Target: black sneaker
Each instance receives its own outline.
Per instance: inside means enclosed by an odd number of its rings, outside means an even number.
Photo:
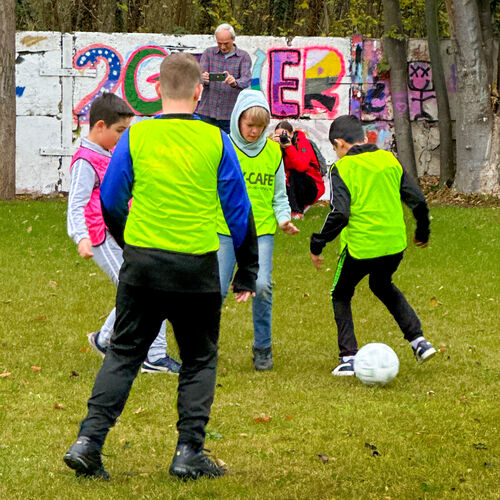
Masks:
[[[272,370],[273,368],[272,347],[264,348],[257,348],[253,347],[252,349],[254,357],[253,358],[253,362],[255,370],[260,371]]]
[[[215,478],[223,476],[226,472],[224,468],[218,466],[202,451],[195,452],[189,445],[181,444],[177,446],[172,463],[169,469],[170,474],[181,479],[197,479],[201,477]]]
[[[63,459],[67,466],[75,470],[77,476],[91,477],[101,479],[106,481],[110,479],[110,475],[104,468],[101,458],[101,454],[100,447],[93,441],[89,438],[84,436],[80,436],[64,455]]]

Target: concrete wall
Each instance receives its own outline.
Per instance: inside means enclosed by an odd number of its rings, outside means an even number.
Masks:
[[[215,44],[213,37],[208,35],[111,34],[95,33],[18,32],[16,37],[17,150],[16,161],[16,189],[18,193],[51,193],[67,190],[69,185],[69,163],[80,137],[88,132],[88,110],[93,99],[103,91],[113,92],[125,99],[139,116],[154,115],[161,108],[152,84],[158,74],[161,58],[173,51],[182,50],[200,56],[204,49]],[[249,52],[252,59],[252,88],[262,90],[268,98],[273,116],[271,127],[280,119],[289,119],[295,127],[303,129],[318,145],[330,163],[337,158],[327,140],[330,122],[336,116],[349,113],[358,115],[364,122],[369,140],[386,149],[393,148],[393,111],[387,73],[381,70],[382,49],[380,40],[356,38],[282,38],[237,36],[237,46]],[[426,41],[411,40],[408,48],[409,102],[419,174],[427,173],[437,175],[439,171],[439,134],[437,126],[437,108]],[[442,52],[453,114],[455,90],[454,70],[448,42],[443,41]]]

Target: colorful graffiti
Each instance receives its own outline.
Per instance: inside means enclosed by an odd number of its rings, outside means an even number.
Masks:
[[[412,120],[435,120],[435,95],[432,84],[432,71],[429,62],[424,60],[411,61],[408,65],[409,92],[391,96],[387,70],[380,69],[383,58],[381,40],[365,39],[360,36],[352,36],[350,51],[327,45],[316,45],[297,48],[289,47],[257,48],[252,52],[253,65],[252,69],[251,88],[263,91],[267,95],[273,119],[334,119],[341,111],[356,115],[366,124],[373,140],[376,128],[377,143],[387,143],[391,134],[390,129],[383,123],[392,121],[394,113],[402,113],[409,107]],[[199,57],[195,47],[148,45],[141,46],[122,56],[115,48],[106,45],[92,44],[77,52],[73,60],[74,69],[99,68],[102,77],[93,90],[83,97],[74,108],[75,119],[81,123],[88,123],[88,112],[93,99],[105,92],[116,92],[125,99],[137,115],[148,116],[158,113],[162,107],[153,86],[158,78],[160,60],[174,50],[187,50]],[[448,84],[453,87],[453,71]]]

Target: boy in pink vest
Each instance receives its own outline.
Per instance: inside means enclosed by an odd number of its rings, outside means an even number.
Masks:
[[[92,258],[117,286],[119,271],[123,261],[122,250],[106,228],[102,215],[100,200],[100,186],[111,158],[111,151],[117,143],[122,133],[129,127],[134,114],[124,100],[110,93],[105,93],[94,100],[90,109],[89,122],[90,128],[88,138],[82,138],[81,145],[73,157],[70,169],[71,177],[67,216],[67,232],[78,246],[78,252],[85,259]],[[166,354],[165,322],[163,322],[158,335],[149,350],[148,355],[140,371],[150,373],[178,373],[181,365]],[[115,320],[115,309],[113,309],[99,331],[88,333],[89,344],[104,358],[112,334]]]

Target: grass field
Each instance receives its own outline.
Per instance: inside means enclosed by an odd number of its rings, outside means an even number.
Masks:
[[[336,361],[336,331],[328,293],[335,269],[338,242],[327,246],[323,271],[316,272],[308,258],[308,236],[320,227],[328,209],[315,206],[299,224],[301,233],[295,237],[277,234],[274,265],[275,297],[273,325],[275,371],[254,373],[251,362],[252,328],[250,306],[225,301],[221,330],[218,384],[205,446],[228,464],[229,474],[222,479],[182,483],[171,478],[167,473],[176,441],[176,377],[139,374],[124,413],[106,441],[104,463],[113,477],[110,483],[76,479],[61,458],[74,439],[101,359],[89,349],[85,333],[98,329],[114,302],[114,287],[94,263],[82,260],[65,232],[65,200],[0,202],[0,499],[241,499],[372,499],[499,498],[499,386],[500,208],[433,207],[431,244],[425,251],[410,245],[395,280],[420,315],[426,335],[440,351],[429,363],[419,366],[391,317],[362,281],[352,307],[360,345],[375,340],[389,344],[400,357],[400,374],[384,388],[369,388],[355,378],[337,379],[329,374]],[[171,331],[168,335],[170,353],[178,355]],[[407,212],[409,232],[415,227]]]

